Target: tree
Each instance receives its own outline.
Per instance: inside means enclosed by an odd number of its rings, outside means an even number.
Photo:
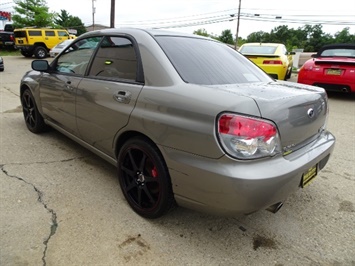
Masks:
[[[269,42],[269,38],[270,34],[262,31],[258,31],[258,32],[251,33],[251,34],[247,36],[247,42]]]
[[[78,36],[86,32],[86,29],[83,23],[79,17],[73,16],[69,14],[66,10],[61,10],[61,14],[57,14],[57,18],[55,18],[54,23],[64,28],[69,29],[73,29],[77,30],[77,36]]]
[[[335,36],[335,42],[338,43],[355,43],[355,35],[351,35],[349,31],[349,27],[347,27],[342,30],[342,31],[336,33]]]
[[[207,37],[211,37],[210,36],[204,28],[203,29],[199,29],[193,32],[193,34]]]
[[[49,9],[45,0],[14,0],[16,6],[14,7],[15,13],[12,18],[13,22],[15,28],[19,28],[31,26],[40,27],[49,27],[54,26],[53,23],[54,13],[49,13],[48,11]]]
[[[227,44],[234,44],[233,36],[231,30],[229,29],[225,29],[227,30],[222,31],[221,35],[218,37],[219,41],[220,41]]]

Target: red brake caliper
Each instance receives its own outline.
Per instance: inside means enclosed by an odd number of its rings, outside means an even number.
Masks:
[[[151,171],[151,173],[152,177],[156,178],[158,175],[158,173],[156,167],[154,166]]]

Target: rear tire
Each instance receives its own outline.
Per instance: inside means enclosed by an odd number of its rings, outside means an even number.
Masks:
[[[21,54],[24,56],[29,58],[33,56],[33,54],[34,53],[30,52],[21,51]]]
[[[47,52],[46,48],[42,47],[43,46],[39,46],[35,48],[34,53],[35,57],[38,59],[42,59],[47,57]]]
[[[161,217],[163,215],[175,205],[171,184],[170,176],[164,160],[157,147],[145,138],[141,137],[135,137],[127,141],[122,147],[119,153],[118,160],[118,177],[122,191],[127,201],[131,207],[137,214],[150,219]]]
[[[25,90],[22,94],[21,98],[21,102],[23,109],[23,113],[26,125],[29,130],[34,133],[40,133],[46,130],[48,128],[47,127],[42,116],[39,112],[38,110],[33,96],[29,89],[25,89]]]
[[[290,79],[292,74],[292,67],[290,67],[290,68],[287,72],[285,78],[285,80]]]

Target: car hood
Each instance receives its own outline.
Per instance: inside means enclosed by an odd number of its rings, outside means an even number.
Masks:
[[[328,105],[326,92],[321,88],[290,82],[277,81],[277,82],[230,85],[223,87],[223,89],[236,94],[252,98],[257,105],[260,111],[261,117],[272,121],[277,125],[281,139],[282,146],[285,152],[293,151],[305,145],[318,137],[320,133],[324,130],[327,116]]]

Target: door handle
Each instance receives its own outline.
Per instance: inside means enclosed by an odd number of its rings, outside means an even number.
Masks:
[[[131,92],[127,91],[119,91],[113,95],[113,98],[117,101],[121,103],[129,104],[128,103],[130,102],[131,96]]]

